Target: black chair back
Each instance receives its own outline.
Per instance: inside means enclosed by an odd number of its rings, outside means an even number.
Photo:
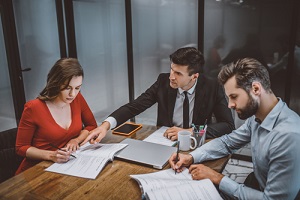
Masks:
[[[23,158],[15,153],[15,144],[16,140],[17,128],[16,128],[2,132],[0,132],[0,183],[14,176],[15,173]]]

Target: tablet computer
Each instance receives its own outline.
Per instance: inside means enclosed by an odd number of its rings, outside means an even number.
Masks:
[[[130,122],[126,122],[122,124],[114,129],[113,130],[113,134],[118,134],[127,136],[132,134],[136,132],[137,131],[142,128],[142,124],[137,124]]]

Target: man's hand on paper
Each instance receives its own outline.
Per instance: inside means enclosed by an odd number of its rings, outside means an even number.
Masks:
[[[89,141],[92,144],[99,143],[105,136],[107,132],[110,128],[110,123],[106,121],[104,122],[99,126],[95,129],[91,131],[90,132],[86,139],[79,145],[82,146],[87,142]]]
[[[178,127],[174,126],[170,128],[169,128],[165,131],[164,136],[165,137],[173,141],[177,140],[178,138],[178,132],[182,130],[187,130],[192,131],[189,129],[185,129]]]
[[[221,179],[225,176],[208,167],[202,164],[194,164],[189,167],[189,172],[194,180],[201,180],[206,178],[210,179],[213,183],[219,185],[221,181]]]
[[[182,167],[187,167],[191,165],[193,163],[193,159],[192,155],[188,154],[183,154],[179,153],[178,156],[178,161],[176,164],[176,159],[177,153],[173,153],[169,159],[169,164],[170,164],[172,169],[176,170],[178,172],[182,172],[184,168]]]

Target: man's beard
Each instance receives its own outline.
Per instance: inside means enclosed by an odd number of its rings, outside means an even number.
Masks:
[[[256,114],[256,113],[258,109],[258,102],[254,100],[254,98],[249,94],[248,93],[249,99],[246,105],[243,109],[239,109],[240,113],[237,113],[239,118],[243,120],[244,120]]]

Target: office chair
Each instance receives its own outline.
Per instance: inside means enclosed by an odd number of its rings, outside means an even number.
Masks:
[[[15,172],[17,169],[23,158],[19,156],[15,153],[15,144],[16,140],[17,128],[16,128],[2,132],[0,132],[0,162],[0,183],[14,176]]]

